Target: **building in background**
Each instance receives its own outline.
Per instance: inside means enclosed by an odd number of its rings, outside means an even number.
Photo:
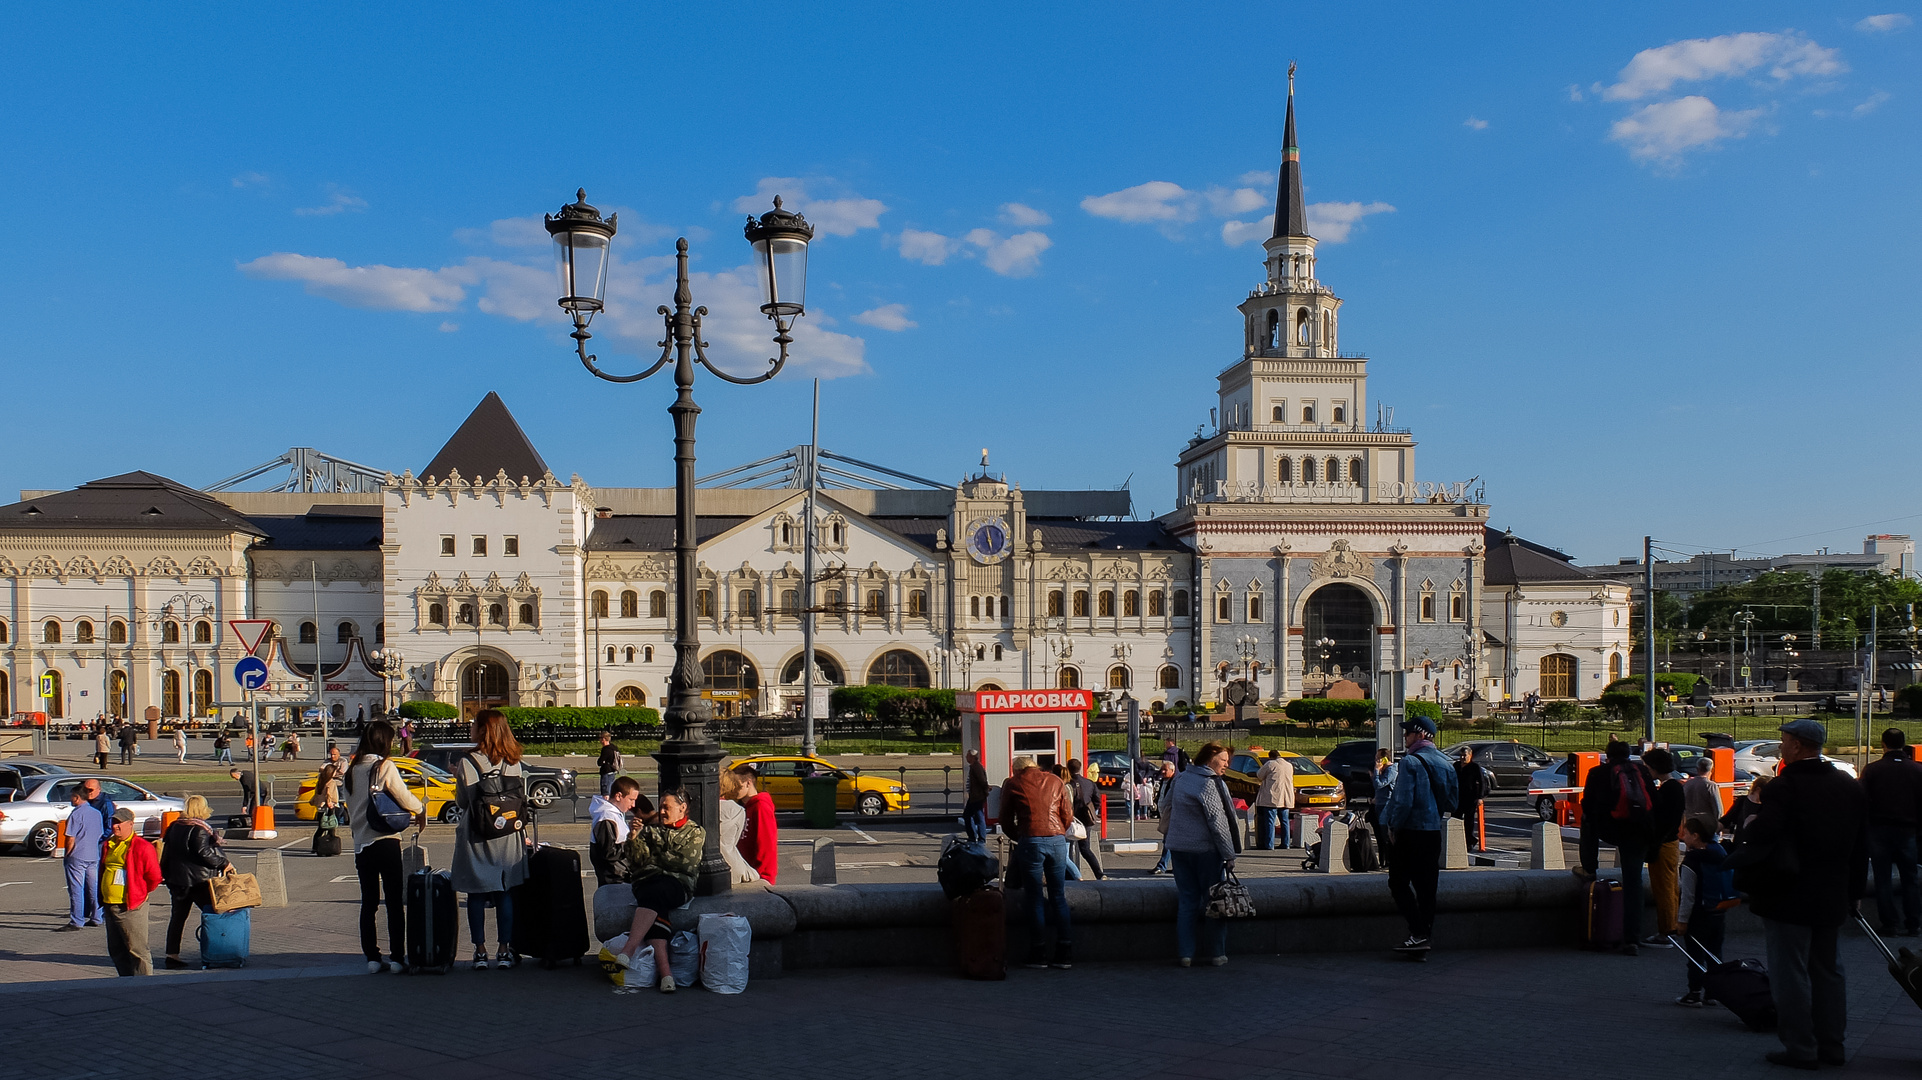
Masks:
[[[1655,588],[1675,594],[1686,601],[1710,589],[1746,583],[1770,571],[1802,572],[1818,577],[1831,570],[1913,577],[1915,573],[1915,546],[1911,535],[1877,534],[1865,538],[1862,553],[1833,553],[1824,548],[1816,553],[1736,558],[1734,554],[1702,553],[1682,561],[1656,561],[1655,566]],[[1645,580],[1643,562],[1637,558],[1623,558],[1616,563],[1580,568],[1598,577],[1629,583],[1639,589]]]

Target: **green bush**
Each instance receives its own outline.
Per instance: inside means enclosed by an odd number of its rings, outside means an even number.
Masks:
[[[1369,699],[1299,698],[1288,703],[1284,711],[1291,720],[1313,727],[1323,721],[1345,726],[1354,726],[1373,721],[1376,714],[1376,703]]]
[[[1673,694],[1679,697],[1691,696],[1695,686],[1702,676],[1691,673],[1681,672],[1668,672],[1656,675],[1656,684],[1658,689],[1664,686],[1671,687]],[[1604,689],[1604,694],[1616,691],[1640,693],[1643,685],[1643,675],[1633,675],[1609,683]]]
[[[1557,723],[1567,723],[1582,720],[1585,711],[1577,703],[1567,700],[1556,700],[1543,705],[1540,711],[1546,720]]]
[[[541,723],[570,728],[595,731],[624,726],[659,726],[661,722],[659,711],[648,707],[508,707],[500,710],[513,728],[518,729]]]
[[[1439,726],[1445,718],[1445,711],[1439,703],[1431,701],[1417,699],[1406,701],[1404,712],[1408,718],[1425,717],[1434,721]],[[1371,714],[1373,710],[1371,701]]]
[[[1632,690],[1604,691],[1599,700],[1601,710],[1611,720],[1617,723],[1626,724],[1638,721],[1645,716],[1645,695],[1638,689]],[[1666,704],[1658,699],[1656,706],[1657,716],[1663,715]]]
[[[404,702],[398,707],[398,712],[401,717],[409,719],[454,719],[460,717],[460,710],[457,706],[439,701],[424,700]]]
[[[928,728],[950,726],[958,716],[954,691],[950,689],[909,688],[883,685],[855,685],[835,688],[829,696],[830,714],[838,716],[857,715],[912,727],[917,734],[924,734]],[[907,704],[911,700],[924,704]]]

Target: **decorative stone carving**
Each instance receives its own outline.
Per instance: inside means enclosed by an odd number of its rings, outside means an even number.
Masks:
[[[101,576],[126,577],[136,576],[136,570],[129,560],[123,555],[113,555],[100,568]],[[5,572],[4,568],[0,568],[0,572]]]
[[[1367,556],[1353,551],[1347,539],[1336,539],[1331,545],[1330,549],[1316,558],[1310,568],[1310,580],[1357,578],[1373,580],[1374,574],[1373,560]]]

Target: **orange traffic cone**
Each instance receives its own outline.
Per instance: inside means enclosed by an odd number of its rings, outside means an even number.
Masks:
[[[256,807],[253,814],[252,831],[252,839],[258,840],[277,838],[273,806],[262,805]]]
[[[53,858],[65,858],[68,853],[68,845],[65,821],[63,820],[56,823],[56,845],[52,853]]]

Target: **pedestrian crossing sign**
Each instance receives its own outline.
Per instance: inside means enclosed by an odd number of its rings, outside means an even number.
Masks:
[[[51,699],[57,696],[57,678],[53,672],[45,672],[39,677],[38,688],[38,697]]]

